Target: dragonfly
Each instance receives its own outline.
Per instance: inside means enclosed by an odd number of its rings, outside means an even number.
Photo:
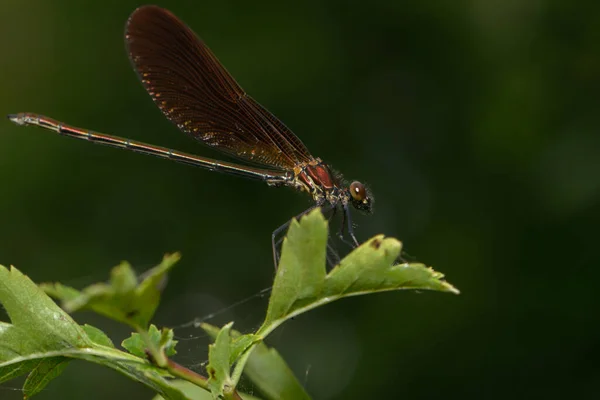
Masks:
[[[262,181],[273,187],[290,187],[311,196],[315,204],[295,217],[298,218],[318,207],[334,216],[339,211],[343,215],[338,237],[353,248],[359,246],[351,218],[351,208],[367,213],[372,213],[373,198],[368,188],[359,181],[348,182],[319,158],[312,156],[300,139],[275,116],[246,93],[202,40],[183,22],[168,10],[155,6],[142,6],[132,13],[126,24],[125,41],[130,61],[142,84],[162,113],[183,132],[204,144],[241,161],[240,163],[217,160],[76,127],[39,114],[23,113],[7,115],[16,125],[35,126],[67,136],[95,143],[154,156],[209,170]],[[289,220],[271,233],[271,242],[275,267],[279,260],[280,236],[293,220]],[[339,258],[329,242],[327,248]]]

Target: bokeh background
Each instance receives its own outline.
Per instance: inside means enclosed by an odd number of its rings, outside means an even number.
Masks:
[[[209,45],[245,89],[293,129],[312,151],[351,178],[368,182],[376,196],[374,216],[355,216],[361,240],[380,233],[400,238],[409,254],[445,273],[463,294],[398,292],[347,299],[301,316],[274,332],[267,343],[279,349],[315,399],[434,398],[594,398],[600,383],[600,339],[597,286],[600,275],[600,1],[491,0],[443,1],[204,1],[164,0],[159,3],[186,21]],[[184,257],[172,275],[155,323],[174,327],[182,340],[178,362],[199,370],[207,358],[207,339],[200,330],[182,324],[217,313],[210,321],[220,325],[232,319],[243,332],[258,327],[267,300],[254,295],[271,284],[273,273],[270,244],[271,230],[311,204],[304,194],[61,137],[38,129],[15,127],[7,121],[0,124],[0,263],[19,267],[36,281],[57,280],[78,287],[106,279],[110,268],[125,258],[141,271],[157,263],[165,252],[180,250]],[[36,111],[75,125],[209,156],[217,155],[182,134],[162,116],[133,74],[123,47],[123,26],[130,12],[143,3],[135,1],[5,1],[0,18],[0,114]],[[153,395],[148,389],[104,368],[80,362],[47,387],[38,399],[148,399]],[[119,343],[127,334],[127,329],[93,315],[82,314],[75,317],[105,329]],[[18,380],[0,386],[1,399],[21,399]]]

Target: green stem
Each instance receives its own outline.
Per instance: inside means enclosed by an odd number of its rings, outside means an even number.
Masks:
[[[146,329],[136,326],[135,328],[146,345],[147,351],[152,359],[151,361],[157,366],[165,369],[174,376],[187,381],[200,387],[208,391],[210,391],[207,378],[173,361],[166,356],[161,348],[157,347],[151,339]],[[238,400],[243,400],[236,391],[235,386],[227,393],[225,393],[227,399]]]
[[[255,347],[258,342],[256,342],[249,347],[239,358],[234,368],[231,378],[235,386],[237,386],[242,374],[244,368],[251,354]]]

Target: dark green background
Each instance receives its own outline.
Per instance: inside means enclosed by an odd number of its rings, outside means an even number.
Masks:
[[[276,331],[267,342],[280,350],[315,399],[434,398],[594,398],[600,385],[598,308],[600,189],[600,2],[494,0],[448,1],[272,2],[164,0],[159,4],[173,11],[201,35],[243,87],[295,131],[312,151],[351,178],[368,182],[376,197],[374,216],[355,216],[361,240],[381,232],[402,239],[409,254],[443,272],[463,293],[459,296],[430,293],[399,292],[347,299],[297,318]],[[127,258],[141,271],[157,262],[165,252],[181,250],[184,258],[173,273],[155,322],[173,327],[228,307],[270,285],[273,274],[270,245],[270,231],[311,204],[306,195],[61,137],[35,128],[19,128],[6,121],[0,127],[0,263],[16,265],[36,281],[57,280],[79,287],[106,278],[110,267]],[[135,77],[123,48],[123,25],[139,2],[14,1],[3,4],[0,20],[0,114],[33,110],[79,126],[210,156],[216,154],[183,135],[160,114]],[[47,388],[38,399],[150,399],[151,391],[109,370],[78,362]],[[178,361],[197,370],[207,358],[206,339],[198,329],[181,327],[175,332],[183,338]],[[234,319],[238,330],[256,329],[267,302],[255,297],[209,321],[220,324]],[[85,313],[76,317],[106,329],[118,343],[128,330]],[[0,388],[1,399],[19,399],[18,381]]]

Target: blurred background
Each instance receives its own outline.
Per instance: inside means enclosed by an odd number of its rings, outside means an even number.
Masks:
[[[409,398],[590,398],[598,391],[600,346],[598,305],[600,190],[600,2],[492,0],[449,1],[289,2],[205,1],[163,0],[158,4],[172,11],[198,32],[247,92],[285,122],[304,142],[308,148],[350,178],[368,182],[376,197],[373,216],[354,214],[360,240],[382,233],[401,239],[408,254],[442,272],[463,292],[458,296],[435,293],[396,292],[346,299],[301,316],[275,331],[267,343],[279,350],[315,399]],[[273,276],[270,233],[312,203],[306,195],[131,153],[85,143],[32,128],[19,128],[6,121],[0,124],[0,264],[17,266],[37,282],[57,280],[79,288],[107,278],[111,267],[126,259],[140,272],[156,264],[164,253],[180,250],[184,257],[172,274],[155,322],[174,327],[181,340],[178,362],[199,371],[207,358],[207,337],[186,323],[218,313],[208,321],[219,325],[234,319],[237,329],[248,332],[259,325],[268,300],[254,295],[271,284]],[[124,50],[123,32],[126,19],[140,1],[96,2],[21,0],[5,2],[0,20],[0,114],[32,110],[78,126],[213,157],[219,155],[182,134],[162,116],[136,78]],[[47,387],[38,399],[150,399],[153,392],[108,369],[80,362]],[[102,327],[119,344],[129,330],[93,315],[80,314],[75,319]],[[0,386],[0,399],[20,399],[19,380]]]

